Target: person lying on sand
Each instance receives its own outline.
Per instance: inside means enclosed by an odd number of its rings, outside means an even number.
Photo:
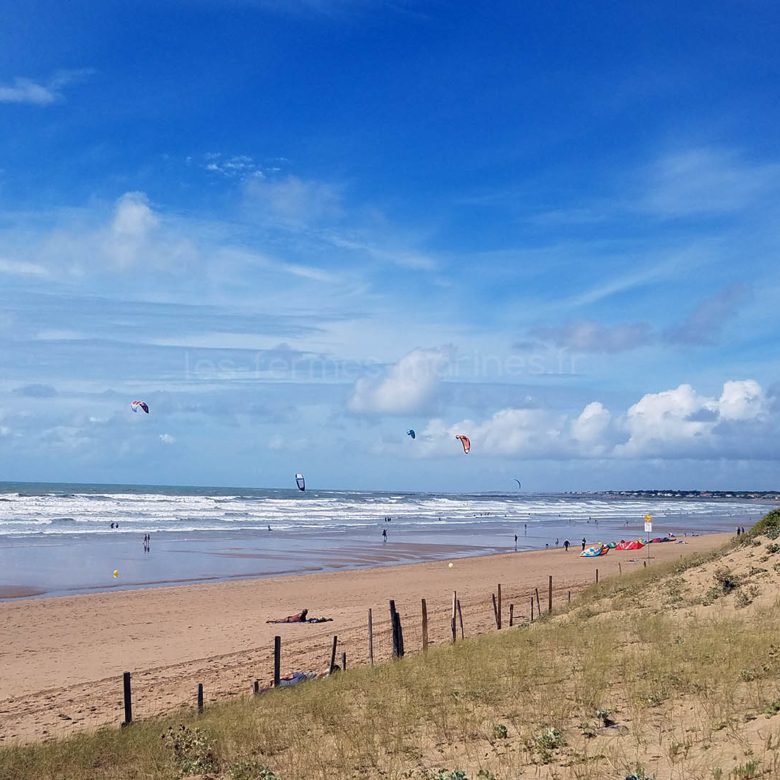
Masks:
[[[304,609],[300,612],[280,619],[274,619],[266,621],[268,623],[319,623],[332,621],[332,618],[319,617],[313,618],[308,618],[308,609]]]

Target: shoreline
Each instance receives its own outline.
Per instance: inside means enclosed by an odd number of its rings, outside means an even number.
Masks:
[[[448,643],[452,592],[456,590],[463,609],[466,637],[495,630],[490,594],[501,582],[505,617],[513,603],[517,622],[527,620],[529,601],[536,588],[546,595],[549,575],[553,577],[554,601],[559,604],[593,582],[597,567],[602,578],[642,565],[646,553],[616,552],[594,559],[581,558],[577,550],[556,549],[455,558],[452,567],[440,560],[325,572],[0,602],[0,632],[5,673],[0,681],[0,743],[46,739],[121,721],[121,676],[125,670],[133,674],[134,710],[140,719],[192,704],[197,683],[203,683],[208,702],[249,693],[254,679],[264,684],[272,677],[274,636],[282,636],[282,673],[324,670],[333,635],[338,635],[340,649],[348,654],[350,667],[367,663],[367,610],[373,611],[375,657],[378,663],[390,657],[388,601],[393,598],[403,619],[407,651],[416,652],[421,645],[420,598],[427,599],[430,644]],[[675,560],[687,554],[713,549],[730,540],[732,534],[708,534],[650,547],[651,563]],[[305,607],[311,617],[329,617],[333,621],[320,624],[282,624],[265,622],[296,613]]]

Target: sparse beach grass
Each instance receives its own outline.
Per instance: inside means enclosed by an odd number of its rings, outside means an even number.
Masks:
[[[376,778],[434,780],[539,778],[693,780],[725,780],[780,776],[780,605],[778,601],[780,550],[770,548],[780,514],[775,510],[739,542],[714,553],[649,567],[590,587],[568,608],[534,624],[435,648],[394,663],[351,671],[296,687],[210,706],[199,718],[193,712],[38,745],[0,748],[1,779],[174,778],[187,776],[239,780],[299,780],[303,778]]]

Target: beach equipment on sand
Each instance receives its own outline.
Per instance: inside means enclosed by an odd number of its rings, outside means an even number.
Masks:
[[[147,414],[149,414],[149,407],[147,403],[143,401],[139,400],[135,400],[131,402],[131,410],[136,414],[140,409]]]
[[[299,473],[296,473],[295,478],[296,484],[299,490],[305,491],[305,480],[303,474]]]
[[[118,570],[115,569],[113,572],[113,576],[114,578],[118,578],[119,574]]]
[[[588,547],[580,553],[580,557],[596,557],[604,555],[608,553],[610,549],[605,545],[599,544]]]
[[[463,449],[464,453],[467,454],[469,453],[471,445],[470,440],[466,435],[459,434],[454,437],[461,442]]]

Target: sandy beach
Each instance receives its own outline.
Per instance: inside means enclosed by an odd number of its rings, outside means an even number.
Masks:
[[[508,625],[509,605],[514,604],[515,620],[526,620],[534,588],[540,590],[542,607],[546,610],[548,575],[553,575],[554,606],[594,581],[596,567],[601,579],[642,566],[648,552],[614,552],[596,559],[579,558],[579,547],[456,559],[452,567],[441,561],[283,577],[0,602],[0,651],[4,672],[0,681],[0,742],[26,741],[49,738],[122,721],[122,672],[133,673],[134,717],[140,719],[195,703],[197,683],[204,684],[206,702],[249,693],[254,679],[267,686],[273,672],[273,636],[282,636],[282,673],[325,670],[334,633],[339,636],[339,654],[346,651],[349,666],[367,663],[367,613],[373,609],[375,659],[380,662],[390,656],[388,600],[393,598],[402,617],[407,652],[418,652],[421,642],[420,614],[422,597],[427,600],[432,645],[446,643],[449,636],[449,613],[453,590],[457,590],[462,606],[466,637],[495,629],[491,600],[497,584],[502,583],[504,624]],[[650,547],[651,564],[714,548],[729,538],[728,534],[710,534]],[[270,624],[265,621],[298,612],[305,607],[311,617],[329,617],[333,621],[319,624]]]

